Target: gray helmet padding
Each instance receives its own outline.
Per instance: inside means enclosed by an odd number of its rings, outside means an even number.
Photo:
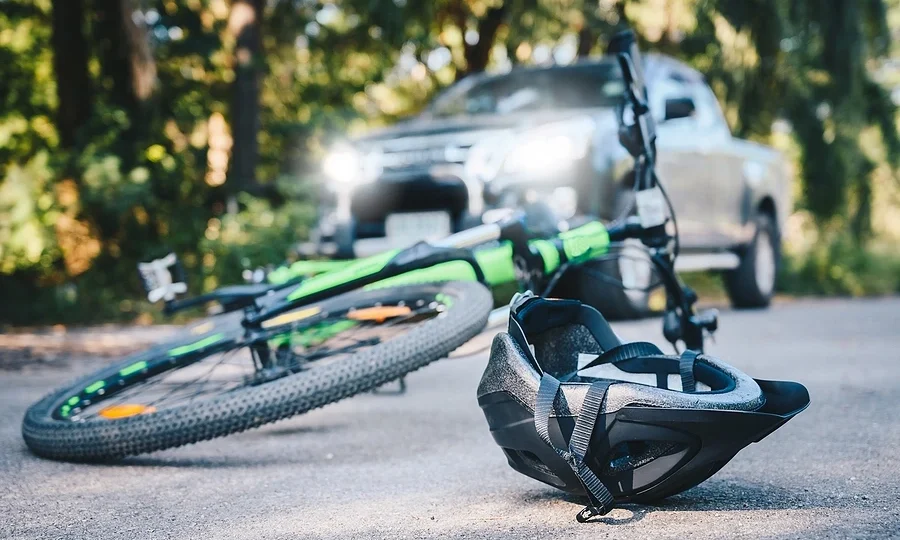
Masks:
[[[540,359],[540,366],[549,374],[570,372],[573,366],[577,366],[579,354],[601,354],[603,351],[593,338],[588,328],[579,324],[569,324],[551,328],[543,332],[529,335],[528,340],[533,347],[534,357]]]
[[[756,410],[764,405],[765,399],[759,386],[752,378],[718,359],[703,355],[696,360],[723,373],[734,382],[734,388],[724,392],[706,392],[686,393],[627,381],[629,374],[624,372],[613,380],[620,381],[610,386],[601,413],[613,412],[630,405],[670,408],[693,409]],[[506,391],[532,412],[541,377],[514,340],[506,333],[499,333],[494,337],[489,363],[478,389],[478,397],[497,392]],[[566,416],[579,414],[590,383],[562,383],[562,391],[557,398],[554,416]],[[535,345],[535,356],[543,367],[540,349]],[[574,360],[569,369],[574,370],[577,365],[577,352]],[[564,360],[557,358],[554,363],[562,364]],[[566,366],[555,366],[558,370]],[[576,348],[567,349],[581,352]]]

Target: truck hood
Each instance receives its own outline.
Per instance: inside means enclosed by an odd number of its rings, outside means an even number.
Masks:
[[[465,148],[485,137],[507,133],[511,134],[547,123],[585,116],[594,117],[598,120],[609,117],[614,127],[614,118],[612,109],[581,109],[561,111],[557,110],[501,115],[481,115],[445,117],[433,117],[426,114],[402,121],[392,126],[376,130],[351,140],[352,144],[362,149],[371,148],[381,148],[386,150],[428,147],[443,144],[451,144]]]

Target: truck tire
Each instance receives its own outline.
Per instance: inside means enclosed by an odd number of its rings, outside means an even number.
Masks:
[[[725,285],[734,308],[761,308],[769,305],[775,289],[775,282],[780,262],[780,235],[773,218],[767,214],[759,214],[756,219],[756,231],[752,242],[742,253],[740,265],[736,269],[725,273]]]

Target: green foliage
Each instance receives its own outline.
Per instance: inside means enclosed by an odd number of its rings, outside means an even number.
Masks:
[[[818,244],[810,251],[799,254],[790,254],[786,256],[780,278],[779,289],[792,294],[809,295],[839,295],[852,296],[875,295],[887,295],[900,293],[900,255],[895,250],[878,246],[869,246],[862,249],[849,235],[843,234]]]
[[[708,0],[698,2],[695,12],[697,25],[679,49],[710,77],[713,86],[737,114],[729,116],[737,135],[768,141],[774,121],[780,117],[790,122],[799,146],[802,177],[802,207],[810,210],[823,226],[836,218],[850,224],[857,242],[865,241],[870,231],[871,185],[877,161],[862,143],[863,132],[872,125],[878,129],[886,152],[880,158],[894,168],[900,167],[900,138],[897,131],[896,111],[885,89],[874,82],[870,69],[874,61],[885,53],[890,34],[886,21],[886,3],[881,0],[858,2],[854,0],[800,0],[788,3],[777,0],[757,0],[738,2]]]
[[[135,263],[173,251],[184,257],[194,292],[221,282],[240,280],[241,263],[254,265],[282,261],[295,241],[306,236],[311,214],[304,190],[294,189],[297,198],[290,204],[272,203],[241,196],[231,202],[227,187],[208,179],[210,139],[231,140],[225,122],[215,131],[215,115],[228,114],[230,72],[223,42],[227,10],[218,17],[210,11],[213,2],[151,2],[161,16],[148,30],[180,29],[183,37],[176,40],[161,32],[155,42],[156,91],[152,99],[129,111],[116,96],[115,74],[106,69],[93,69],[92,116],[80,129],[74,148],[60,148],[54,125],[56,82],[53,77],[49,2],[6,1],[0,19],[0,80],[9,81],[0,97],[0,287],[6,299],[0,308],[0,320],[21,323],[47,321],[80,323],[114,318],[133,319],[142,307]],[[265,146],[262,169],[274,173],[279,169],[281,145]],[[94,67],[110,42],[94,43]],[[226,227],[216,241],[210,240],[212,223],[222,223]],[[99,23],[90,14],[87,29]],[[281,174],[289,182],[297,183],[296,176]]]
[[[34,268],[45,268],[54,258],[53,250],[54,238],[52,227],[55,220],[55,207],[52,192],[53,172],[48,165],[49,158],[46,151],[42,151],[23,164],[12,163],[6,168],[6,175],[0,187],[0,215],[5,216],[0,222],[0,273],[9,274]]]
[[[58,91],[73,81],[55,79],[51,6],[67,0],[4,0],[0,14],[0,242],[0,320],[19,322],[86,322],[99,319],[134,318],[142,308],[134,264],[175,250],[185,260],[195,292],[239,280],[243,267],[279,263],[309,230],[316,188],[308,179],[329,140],[418,111],[435,93],[469,72],[544,61],[551,51],[564,58],[599,50],[612,33],[626,23],[636,27],[645,47],[683,57],[707,75],[737,135],[771,143],[775,121],[787,119],[802,178],[799,205],[815,215],[819,229],[845,232],[810,250],[790,255],[785,282],[788,289],[856,294],[896,290],[896,278],[877,278],[880,272],[897,274],[895,263],[867,242],[885,194],[872,180],[896,174],[900,156],[895,107],[870,70],[891,46],[889,24],[900,28],[900,4],[895,0],[745,0],[436,0],[308,0],[267,2],[262,27],[264,54],[261,65],[259,159],[256,172],[266,199],[244,195],[225,175],[232,146],[234,37],[230,31],[228,0],[136,0],[152,58],[153,92],[149,99],[136,99],[132,66],[118,53],[127,43],[99,10],[115,2],[85,2],[84,24],[90,87],[82,107],[90,113],[69,145],[60,121]]]
[[[298,239],[307,237],[313,216],[310,207],[299,205],[285,205],[275,209],[265,201],[244,195],[239,198],[246,210],[236,214],[226,214],[219,218],[211,218],[200,245],[201,261],[204,278],[203,289],[210,289],[220,285],[240,282],[242,269],[275,263],[285,259],[286,247],[294,245]]]

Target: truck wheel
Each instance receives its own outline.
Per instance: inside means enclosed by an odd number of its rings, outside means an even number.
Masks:
[[[759,308],[768,306],[774,293],[776,276],[780,261],[780,237],[774,221],[770,215],[760,214],[756,220],[756,232],[752,242],[743,253],[739,267],[734,270],[725,273],[725,284],[733,306],[737,308]]]
[[[645,316],[649,313],[650,286],[655,279],[652,264],[640,242],[628,240],[617,252],[612,253],[615,257],[604,260],[593,261],[568,269],[551,293],[555,296],[576,299],[598,309],[607,319],[614,320],[636,319]]]

